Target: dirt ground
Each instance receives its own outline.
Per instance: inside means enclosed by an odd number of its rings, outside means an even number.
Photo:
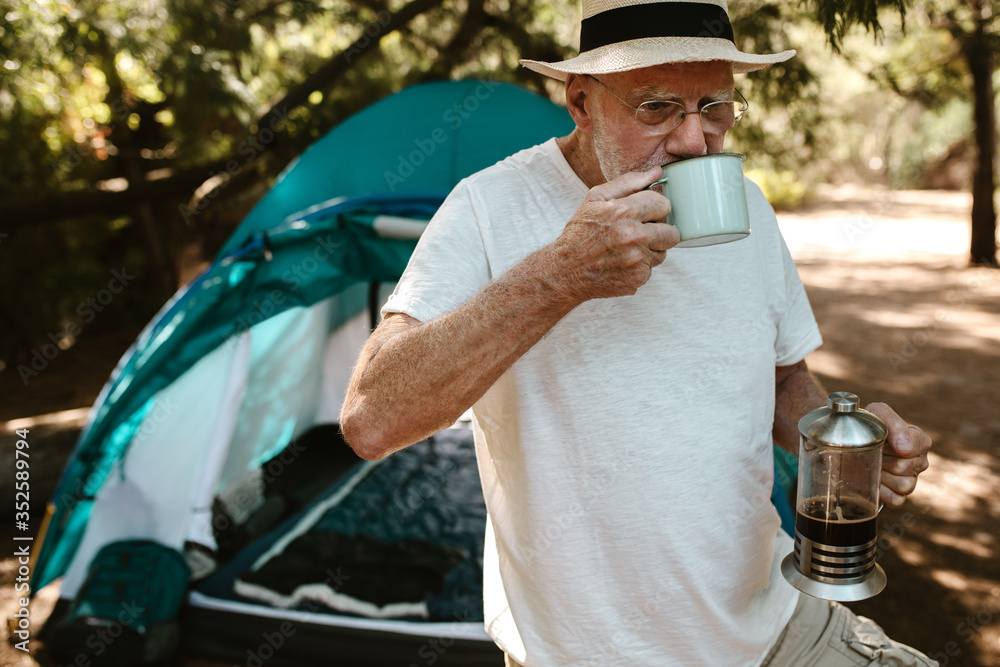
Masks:
[[[945,665],[1000,666],[1000,367],[1000,271],[967,267],[969,197],[961,193],[880,191],[841,189],[825,191],[809,209],[779,215],[781,226],[800,271],[824,337],[824,345],[808,361],[829,391],[846,390],[859,394],[863,402],[885,401],[935,440],[930,466],[905,508],[884,510],[880,518],[880,561],[888,576],[888,588],[876,598],[849,606],[879,622],[895,639],[915,646]],[[97,391],[136,332],[122,332],[119,336],[84,342],[64,353],[27,389],[10,369],[0,375],[0,470],[13,471],[13,430],[29,427],[33,460],[32,531],[38,528],[43,500],[51,490]],[[0,613],[7,617],[16,610],[17,561],[9,557],[0,563]],[[34,638],[28,654],[0,644],[0,666],[52,665]],[[50,587],[31,605],[32,638],[50,609],[56,592]],[[187,666],[210,667],[207,662],[188,660]],[[5,479],[0,482],[6,495],[11,481]]]
[[[823,333],[824,345],[808,360],[828,390],[850,390],[867,401],[885,401],[906,419],[922,427],[934,440],[930,469],[924,473],[909,503],[899,510],[886,509],[880,516],[881,563],[888,575],[888,586],[881,595],[850,607],[880,623],[893,637],[917,647],[944,665],[1000,666],[1000,451],[1000,270],[967,267],[969,197],[960,194],[924,192],[880,193],[841,191],[811,210],[779,217]]]

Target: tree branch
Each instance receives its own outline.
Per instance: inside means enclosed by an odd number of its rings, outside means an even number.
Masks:
[[[63,219],[97,214],[118,215],[129,213],[139,204],[146,203],[157,206],[161,201],[189,196],[209,178],[226,170],[227,164],[234,161],[240,164],[243,173],[272,146],[264,145],[251,161],[236,153],[222,160],[178,173],[164,179],[130,183],[127,189],[117,192],[109,192],[93,189],[81,191],[35,193],[4,198],[0,203],[6,220],[5,229]],[[369,24],[379,26],[379,32],[372,36],[365,32],[349,47],[329,60],[305,80],[293,86],[256,121],[257,128],[277,126],[294,109],[306,103],[310,94],[316,90],[326,90],[345,74],[356,60],[377,49],[380,38],[401,28],[415,17],[442,4],[443,0],[414,0],[394,13],[390,13],[386,20]]]
[[[51,193],[36,193],[5,198],[0,204],[5,214],[5,228],[11,229],[30,224],[44,223],[66,218],[83,217],[99,213],[103,215],[122,215],[132,212],[135,206],[147,202],[154,205],[163,200],[189,196],[215,172],[225,171],[225,160],[214,163],[177,173],[167,178],[151,181],[141,181],[133,183],[125,190],[114,192],[93,189]]]
[[[484,0],[469,0],[468,7],[461,24],[452,37],[445,46],[439,49],[439,56],[427,71],[423,74],[422,79],[428,81],[446,78],[458,62],[464,57],[468,57],[473,42],[476,36],[480,34],[485,26],[486,13],[484,6]]]
[[[304,81],[290,88],[282,99],[277,102],[258,120],[257,125],[262,127],[285,117],[290,110],[304,104],[313,91],[328,88],[347,71],[354,61],[377,48],[379,40],[382,36],[398,30],[415,17],[442,4],[443,0],[414,0],[395,13],[391,13],[387,22],[381,24],[379,32],[374,36],[370,36],[365,32],[347,49],[331,59]]]
[[[882,27],[878,19],[879,8],[890,7],[898,10],[901,18],[905,22],[907,6],[910,0],[855,0],[848,2],[841,0],[811,0],[816,9],[816,18],[826,32],[831,46],[839,52],[842,39],[848,30],[854,25],[860,25],[878,38],[882,33]]]

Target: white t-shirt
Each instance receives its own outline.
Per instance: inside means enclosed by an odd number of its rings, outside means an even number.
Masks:
[[[527,667],[757,665],[791,616],[798,594],[780,575],[779,563],[792,547],[770,502],[775,366],[796,364],[822,342],[808,301],[771,209],[757,187],[747,181],[752,233],[744,240],[712,247],[673,249],[634,296],[587,301],[573,310],[507,371],[473,407],[477,454],[490,523],[486,548],[484,603],[487,630],[504,650]],[[527,255],[556,239],[588,191],[551,139],[465,179],[456,187],[427,228],[384,312],[401,312],[427,322],[457,308]]]

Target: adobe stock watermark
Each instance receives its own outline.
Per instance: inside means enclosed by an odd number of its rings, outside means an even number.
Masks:
[[[253,299],[250,310],[236,319],[234,332],[231,336],[230,341],[236,341],[240,335],[247,332],[255,325],[261,323],[277,313],[279,308],[286,300],[286,294],[281,289],[274,289],[261,299]]]
[[[879,523],[878,528],[878,537],[876,543],[875,559],[880,560],[884,554],[894,549],[906,534],[917,522],[915,517],[911,512],[907,511],[901,515],[899,520],[890,522]]]
[[[868,212],[864,212],[851,219],[847,224],[843,226],[842,230],[850,247],[858,247],[860,239],[864,238],[867,234],[877,223],[876,219],[871,216]],[[886,211],[896,202],[896,196],[894,192],[890,190],[886,192],[886,196],[880,198],[875,204],[872,211],[877,215]]]
[[[58,511],[64,511],[81,498],[93,498],[98,492],[101,486],[111,473],[113,467],[118,463],[118,459],[103,458],[97,467],[85,480],[77,478],[75,492],[65,490],[57,497],[52,500]],[[168,395],[157,399],[156,403],[143,417],[138,429],[128,447],[141,445],[154,436],[157,431],[169,420],[179,413],[180,406]]]
[[[142,616],[145,608],[138,605],[137,601],[133,599],[129,602],[121,602],[121,610],[111,623],[98,625],[93,632],[84,641],[84,645],[89,651],[78,653],[71,664],[76,666],[83,667],[93,664],[91,659],[100,657],[114,644],[116,640]]]
[[[412,662],[406,667],[421,667],[435,665],[447,651],[453,646],[461,631],[461,626],[470,623],[477,623],[481,625],[482,619],[480,614],[466,609],[460,613],[456,613],[453,620],[442,634],[427,640],[417,649],[417,654],[420,659],[420,663]]]
[[[17,545],[13,555],[17,560],[18,566],[16,574],[14,590],[24,595],[16,598],[17,604],[17,611],[8,618],[9,641],[17,649],[27,653],[31,639],[31,626],[30,599],[26,596],[30,595],[31,561],[31,544]],[[14,540],[31,540],[31,537],[14,537]],[[23,431],[23,438],[27,436],[27,431]],[[23,523],[19,528],[24,527]],[[18,432],[19,437],[22,432]]]
[[[608,495],[608,490],[614,486],[620,484],[625,475],[636,465],[637,457],[630,452],[624,452],[622,456],[613,461],[606,470],[588,470],[579,481],[579,487],[587,492],[579,500],[568,505],[543,527],[536,528],[530,544],[524,548],[523,554],[526,563],[530,568],[537,560],[541,560],[546,552],[562,540],[564,535],[580,521],[591,515],[593,507],[604,504]]]
[[[363,50],[370,45],[372,40],[380,37],[391,20],[392,14],[387,10],[383,9],[377,13],[375,19],[365,24],[362,35],[358,38],[344,54],[345,60],[348,64],[352,62],[355,57],[363,54]]]
[[[160,430],[161,426],[177,414],[180,406],[174,402],[170,395],[165,394],[158,398],[155,405],[146,415],[129,445],[131,447],[141,445],[151,438]]]
[[[896,350],[889,353],[888,360],[893,372],[897,373],[914,359],[920,351],[936,337],[940,330],[941,325],[947,322],[954,317],[954,311],[942,308],[936,311],[930,322],[908,335]],[[952,290],[946,297],[946,301],[954,308],[962,307],[973,292],[977,290],[992,278],[991,274],[981,273],[963,287]]]
[[[580,664],[589,667],[601,667],[605,665],[614,664],[627,649],[627,647],[643,643],[643,634],[659,633],[665,613],[674,597],[679,586],[676,578],[664,579],[663,575],[654,574],[652,584],[646,588],[648,592],[641,601],[636,601],[637,607],[622,618],[612,634],[595,642],[593,654]]]
[[[317,270],[339,254],[340,243],[334,233],[329,233],[316,239],[312,252],[294,264],[282,274],[282,282],[287,285],[293,291],[298,290]]]
[[[293,636],[297,630],[290,621],[284,621],[278,627],[276,631],[261,633],[262,642],[254,649],[247,648],[247,658],[245,662],[246,667],[263,667],[264,663],[271,659],[284,645],[287,639]]]
[[[687,402],[701,401],[706,394],[711,394],[730,381],[735,367],[751,358],[766,346],[773,346],[773,342],[780,321],[791,305],[787,295],[782,291],[768,308],[741,323],[727,346],[709,363],[699,367],[694,378],[679,389]]]
[[[226,511],[216,515],[212,520],[212,527],[217,534],[227,531],[234,525],[242,525],[263,503],[263,493],[264,485],[271,484],[285,472],[285,467],[291,465],[305,451],[305,447],[293,440],[282,452],[260,467],[260,475],[252,480],[252,486],[237,486],[218,496],[219,502]]]
[[[964,648],[970,644],[982,633],[984,628],[992,624],[995,620],[1000,621],[1000,600],[992,606],[983,608],[974,614],[970,614],[957,624],[953,632],[962,642],[952,639],[945,643],[937,653],[927,656],[939,662],[939,667],[947,667],[954,660],[962,656]],[[994,588],[993,595],[1000,597],[1000,589]],[[965,660],[955,662],[952,664],[968,664]]]
[[[332,232],[316,239],[312,252],[308,254],[287,269],[281,276],[282,283],[288,286],[288,290],[277,288],[272,290],[262,297],[253,300],[248,310],[237,317],[229,341],[235,343],[242,334],[248,332],[252,327],[265,321],[283,309],[289,291],[293,292],[299,290],[319,268],[336,256],[339,243]]]
[[[328,567],[325,572],[326,576],[321,585],[326,587],[334,592],[338,592],[343,588],[345,583],[351,579],[351,575],[343,572],[341,566],[337,566],[336,571]],[[325,605],[311,597],[305,596],[300,600],[300,606],[302,610],[310,612],[316,612],[330,609]]]
[[[68,349],[83,330],[85,325],[92,323],[98,315],[137,277],[128,273],[124,266],[121,270],[112,270],[112,276],[105,288],[101,289],[78,304],[75,311],[79,319],[69,320],[60,331],[48,333],[47,338],[50,342],[32,350],[30,364],[18,364],[17,371],[24,385],[28,386],[31,380],[36,377],[48,367],[49,363],[57,357],[61,351]]]
[[[399,154],[397,166],[394,171],[385,170],[383,175],[387,186],[393,192],[410,177],[432,156],[443,146],[450,141],[454,132],[458,130],[465,121],[473,115],[501,84],[484,79],[475,89],[460,102],[455,103],[441,114],[442,124],[432,130],[427,135],[413,139],[414,149],[405,154]]]
[[[244,663],[245,667],[264,667],[265,663],[273,658],[276,654],[296,632],[295,624],[285,620],[278,627],[276,631],[261,633],[262,642],[255,647],[248,648],[246,653],[247,657]],[[349,575],[343,574],[338,566],[336,572],[328,568],[326,572],[327,576],[323,584],[336,591],[343,587],[344,582],[350,579]],[[321,606],[308,598],[303,600],[300,606],[303,611],[310,612],[321,611]]]
[[[717,38],[722,37],[731,38],[733,31],[728,13],[724,9],[720,9],[717,18],[712,20],[707,19],[702,21],[703,30],[699,33],[699,37]]]
[[[259,475],[252,480],[252,486],[234,486],[232,490],[219,495],[218,499],[225,511],[215,516],[211,522],[216,533],[224,532],[234,525],[241,525],[263,502],[262,491],[265,485],[272,484],[285,472],[286,467],[295,462],[306,449],[298,441],[293,440],[282,452],[263,464],[259,469]]]
[[[235,152],[243,158],[239,159],[230,159],[223,170],[216,172],[210,171],[205,181],[210,189],[198,199],[194,206],[187,204],[177,205],[185,223],[190,224],[192,219],[205,209],[223,190],[231,182],[232,178],[240,174],[244,167],[256,159],[286,126],[289,112],[287,107],[281,107],[271,118],[267,127],[258,128],[256,132],[239,143]],[[203,184],[199,189],[207,186]]]
[[[392,494],[391,511],[401,523],[405,523],[426,506],[434,511],[432,501],[453,478],[455,472],[470,465],[475,467],[475,454],[470,450],[465,450],[465,453],[454,458],[443,458],[438,466],[428,469],[426,473],[403,484]]]

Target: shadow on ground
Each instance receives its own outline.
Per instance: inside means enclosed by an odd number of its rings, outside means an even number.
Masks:
[[[917,492],[903,509],[886,509],[880,517],[881,562],[889,577],[887,589],[877,598],[849,605],[858,613],[874,618],[893,638],[916,647],[946,665],[1000,665],[1000,561],[997,557],[1000,535],[1000,458],[996,447],[1000,440],[1000,382],[1000,271],[965,267],[955,257],[943,256],[918,259],[887,259],[845,251],[799,256],[797,262],[824,337],[824,346],[809,360],[828,390],[848,390],[861,395],[862,402],[885,401],[907,420],[920,426],[934,438],[931,469],[922,475]]]

